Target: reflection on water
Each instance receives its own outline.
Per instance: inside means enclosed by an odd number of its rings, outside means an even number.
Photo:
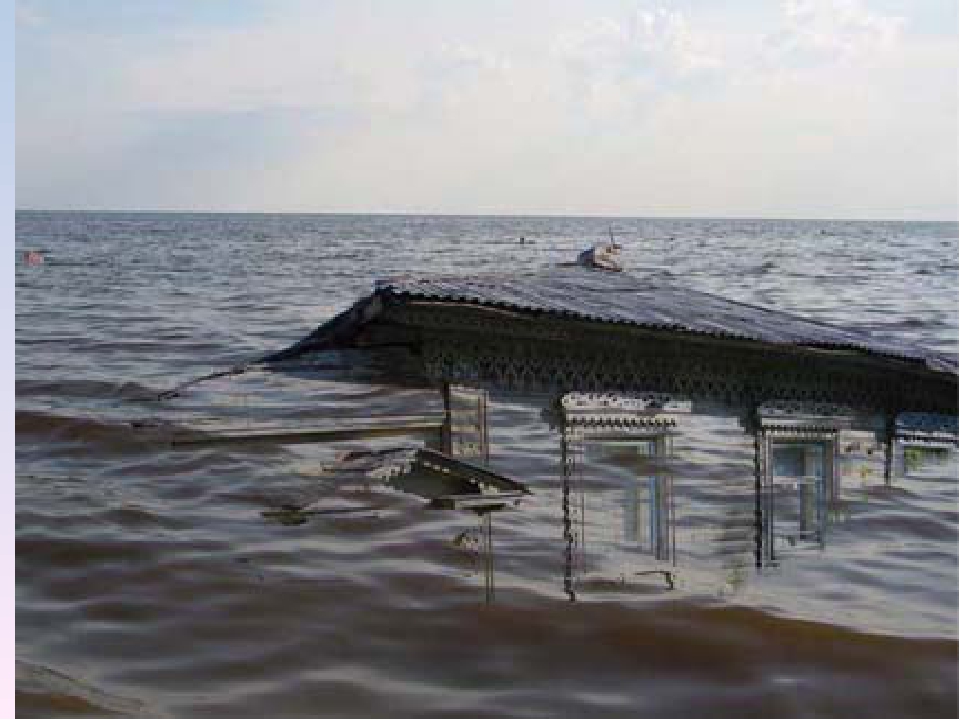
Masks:
[[[603,394],[568,393],[558,400],[542,397],[526,401],[548,419],[551,406],[561,406],[559,427],[554,427],[562,472],[563,591],[573,601],[593,591],[669,591],[684,583],[685,569],[692,569],[701,588],[706,578],[721,595],[742,591],[753,569],[776,568],[812,551],[817,557],[827,550],[834,527],[852,526],[852,516],[867,513],[871,487],[893,491],[904,479],[900,470],[918,470],[925,461],[943,463],[956,460],[957,435],[955,418],[927,416],[937,429],[893,425],[884,416],[858,414],[854,409],[820,404],[772,403],[752,409],[707,405],[656,396],[612,392]],[[727,476],[718,484],[684,478],[685,457],[674,449],[678,441],[688,453],[697,452],[696,438],[704,435],[697,426],[706,419],[737,427],[744,435],[744,446],[753,449],[753,475]],[[489,437],[488,416],[485,391],[474,391],[484,399],[470,426],[479,437]],[[468,453],[489,458],[497,450],[471,443]],[[459,387],[447,391],[467,397],[468,388]]]
[[[744,596],[749,586],[782,579],[782,568],[796,562],[815,563],[830,551],[834,533],[856,543],[857,527],[914,473],[929,465],[956,462],[956,418],[932,416],[894,419],[841,406],[779,401],[748,407],[693,401],[652,393],[567,393],[561,396],[500,393],[449,384],[440,391],[444,409],[442,427],[422,445],[349,451],[319,470],[300,503],[265,511],[263,516],[289,524],[303,524],[312,517],[369,518],[379,507],[368,503],[379,492],[397,491],[425,499],[427,509],[468,511],[480,517],[477,528],[458,532],[451,544],[475,558],[483,580],[483,600],[495,600],[494,528],[529,510],[530,486],[521,480],[528,464],[512,459],[494,439],[507,434],[512,448],[540,446],[539,455],[545,458],[544,439],[553,447],[558,495],[541,485],[536,493],[559,500],[555,512],[562,542],[562,591],[570,601],[681,592],[729,597]],[[738,472],[724,471],[720,478],[703,477],[702,467],[727,462],[733,446],[742,457]],[[726,435],[720,448],[703,441],[719,431]],[[390,417],[380,417],[379,426],[389,427]],[[510,553],[509,544],[500,543],[497,551]],[[511,510],[499,520],[493,516],[505,509]],[[529,419],[517,424],[518,411]]]
[[[934,447],[910,445],[904,447],[902,460],[905,472],[915,472],[929,466],[945,465],[950,461],[951,455],[950,446],[940,446]]]
[[[669,590],[674,586],[672,567],[676,566],[676,508],[671,463],[677,415],[664,412],[664,402],[624,396],[568,394],[559,401],[563,411],[562,452],[565,536],[568,544],[564,576],[564,588],[571,600],[576,599],[578,588],[615,582],[625,585],[645,576],[659,577]],[[570,502],[571,491],[576,498]]]

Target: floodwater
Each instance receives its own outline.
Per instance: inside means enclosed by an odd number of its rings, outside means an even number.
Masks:
[[[156,394],[178,383],[288,345],[371,289],[375,277],[413,271],[474,273],[526,269],[564,260],[614,232],[629,271],[828,321],[892,333],[953,355],[957,345],[957,224],[951,223],[336,216],[88,214],[23,212],[17,215],[17,250],[42,250],[45,263],[30,265],[17,255],[16,358],[17,703],[19,716],[955,716],[957,711],[958,476],[956,450],[908,451],[885,481],[882,451],[869,433],[841,438],[836,448],[783,446],[777,466],[785,477],[823,474],[824,452],[836,455],[839,489],[828,507],[815,498],[818,486],[784,483],[773,556],[756,565],[752,537],[753,439],[724,412],[684,414],[665,454],[657,443],[581,439],[576,474],[564,475],[560,437],[535,402],[494,393],[489,397],[489,468],[528,486],[532,494],[485,519],[469,511],[432,509],[415,493],[341,473],[344,454],[413,442],[402,438],[323,445],[170,445],[170,427],[260,427],[269,423],[347,423],[378,414],[426,415],[442,407],[435,392],[264,374],[214,380],[159,403]],[[310,503],[322,511],[285,523],[270,513],[283,505]]]

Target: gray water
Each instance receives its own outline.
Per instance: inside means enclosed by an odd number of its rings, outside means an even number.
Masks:
[[[957,225],[952,223],[488,217],[23,213],[17,214],[17,250],[43,250],[43,265],[18,264],[16,279],[17,602],[18,714],[247,716],[812,715],[954,715],[957,705],[957,454],[910,466],[885,485],[880,461],[867,457],[850,478],[850,500],[823,547],[794,549],[777,567],[758,570],[718,551],[710,533],[752,471],[752,446],[732,419],[693,417],[676,444],[672,474],[678,504],[676,577],[671,589],[656,574],[620,581],[637,554],[624,542],[615,481],[583,489],[590,568],[570,581],[556,437],[531,408],[507,397],[492,397],[491,466],[531,487],[532,497],[494,517],[496,599],[488,603],[473,514],[427,510],[419,498],[381,488],[336,488],[324,483],[319,469],[347,450],[370,445],[170,447],[157,432],[131,425],[329,421],[400,411],[415,414],[438,409],[431,392],[267,375],[216,380],[163,403],[148,398],[182,381],[287,346],[370,290],[376,277],[408,272],[471,273],[527,269],[570,259],[582,248],[615,235],[629,271],[840,324],[890,333],[954,355],[957,347]],[[303,497],[365,510],[288,526],[263,517],[263,511]],[[596,459],[599,474],[614,480],[630,470],[616,457]]]

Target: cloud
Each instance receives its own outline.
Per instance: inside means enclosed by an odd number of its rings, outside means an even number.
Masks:
[[[723,67],[721,39],[703,32],[681,11],[643,5],[625,18],[603,17],[589,20],[580,27],[563,32],[556,38],[552,49],[565,69],[570,92],[584,101],[587,111],[614,116],[638,112],[659,93],[683,92],[690,82],[716,80],[714,72]]]
[[[629,71],[644,68],[654,68],[675,75],[685,75],[717,67],[721,63],[715,53],[715,39],[695,30],[684,12],[657,7],[638,9],[629,17],[622,20],[606,17],[590,21],[578,30],[560,35],[556,44],[557,51],[571,60],[589,66],[596,66]]]
[[[23,0],[18,0],[15,4],[15,21],[17,26],[24,27],[37,27],[42,25],[45,21],[45,17],[33,4],[29,4]]]
[[[787,0],[783,6],[783,19],[780,29],[766,37],[764,43],[769,51],[778,56],[782,62],[806,64],[869,63],[875,56],[893,54],[900,46],[905,19],[900,16],[883,14],[871,9],[859,0]]]
[[[66,206],[93,202],[103,206],[291,210],[604,213],[694,215],[856,215],[954,214],[956,202],[956,34],[912,36],[909,21],[864,2],[787,2],[779,6],[697,5],[566,2],[511,5],[507,16],[491,5],[458,4],[270,3],[255,19],[226,23],[169,21],[162,32],[97,26],[68,29],[60,21],[18,43],[18,199],[27,205]]]

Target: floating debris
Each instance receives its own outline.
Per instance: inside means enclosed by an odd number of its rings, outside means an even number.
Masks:
[[[380,507],[332,508],[317,508],[309,506],[300,506],[292,504],[284,504],[275,509],[263,511],[262,516],[267,519],[275,520],[285,525],[300,525],[306,523],[311,517],[320,516],[327,517],[374,518],[379,516]]]
[[[414,447],[402,447],[376,451],[353,451],[342,457],[335,465],[324,468],[340,485],[352,482],[382,485],[428,500],[427,507],[434,509],[459,509],[470,510],[482,515],[515,504],[531,492],[521,483],[482,467],[456,459],[436,450]],[[353,508],[316,508],[317,500],[302,505],[286,504],[263,513],[264,517],[291,524],[300,524],[312,516],[353,516],[357,513],[370,513],[381,509],[376,507]]]

